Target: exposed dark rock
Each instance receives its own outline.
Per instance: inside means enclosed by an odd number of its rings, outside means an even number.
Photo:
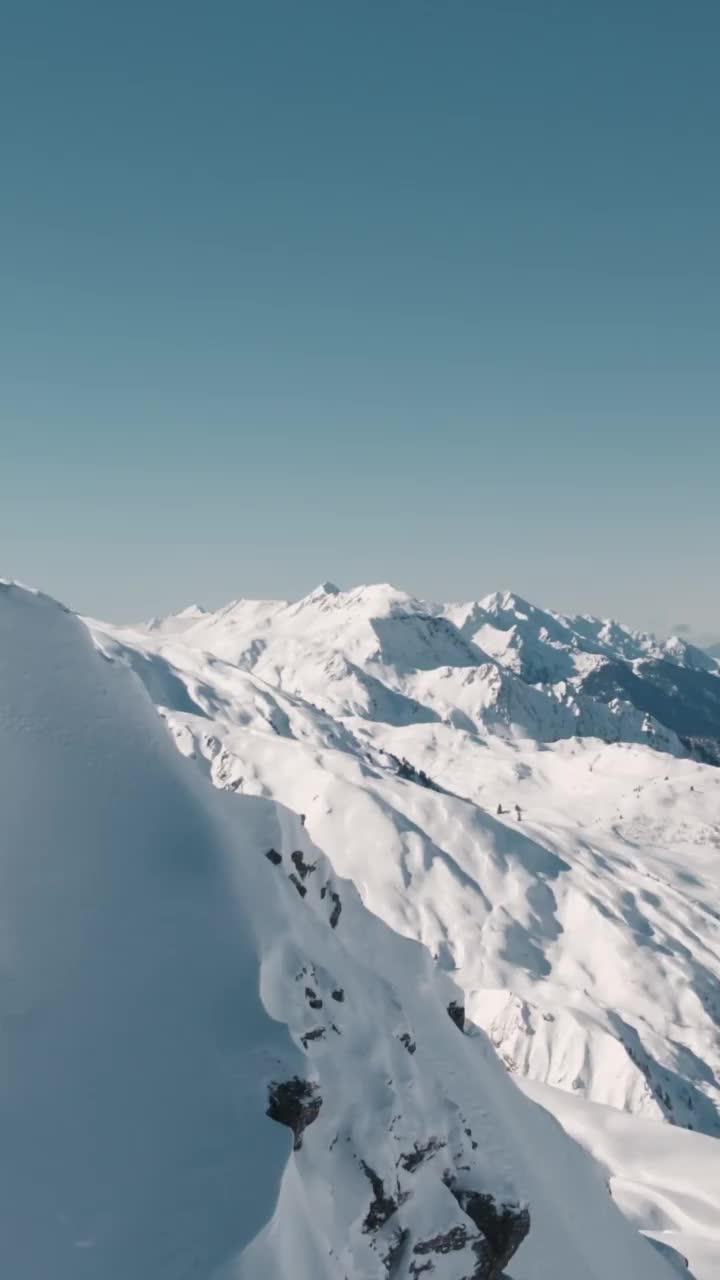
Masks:
[[[334,891],[330,891],[330,897],[333,902],[333,906],[330,917],[330,925],[334,930],[337,926],[341,913],[342,907],[340,898],[338,893]]]
[[[325,1034],[325,1028],[321,1027],[310,1030],[301,1037],[301,1042],[304,1048],[307,1048],[308,1043],[314,1041],[324,1038]]]
[[[385,1224],[398,1208],[398,1201],[391,1196],[386,1195],[383,1181],[371,1167],[361,1160],[361,1166],[372,1187],[373,1197],[363,1224],[363,1231],[367,1233],[377,1230]]]
[[[265,854],[266,858],[274,865],[279,865],[282,861],[282,855],[273,848],[271,848]]]
[[[344,1002],[344,991],[341,987],[331,992],[331,994],[333,999],[338,1002]]]
[[[419,1255],[425,1255],[434,1253],[446,1254],[464,1249],[471,1241],[464,1226],[460,1225],[450,1229],[448,1232],[439,1234],[415,1245],[412,1253]]]
[[[295,874],[291,873],[288,878],[296,888],[301,897],[306,896],[307,890]]]
[[[441,1149],[445,1144],[437,1138],[432,1137],[423,1147],[415,1142],[413,1151],[406,1153],[400,1153],[399,1162],[406,1172],[412,1172],[429,1156],[431,1156]]]
[[[291,859],[299,875],[303,881],[316,869],[316,863],[308,863],[304,861],[302,851],[296,850],[291,855]]]
[[[465,1022],[465,1010],[463,1005],[453,1001],[448,1005],[447,1010],[450,1017],[460,1030],[464,1032]]]
[[[480,1231],[485,1247],[475,1246],[478,1263],[475,1274],[476,1280],[498,1280],[503,1270],[529,1232],[530,1226],[530,1215],[527,1207],[516,1203],[498,1203],[492,1195],[458,1187],[451,1175],[446,1174],[444,1180],[460,1207]]]
[[[409,1033],[405,1032],[399,1037],[400,1041],[411,1055],[415,1053],[416,1049],[416,1044],[410,1037]]]
[[[435,792],[441,792],[443,789],[434,782],[425,771],[414,766],[406,758],[398,758],[391,755],[390,758],[395,764],[397,776],[404,780],[413,782]]]
[[[308,1001],[310,1008],[317,1010],[323,1007],[323,1000],[319,997],[317,995],[313,988],[306,986],[305,989],[305,995]]]
[[[298,1077],[282,1082],[272,1082],[269,1086],[269,1103],[266,1113],[270,1118],[290,1128],[294,1136],[294,1150],[299,1150],[302,1145],[302,1136],[306,1128],[317,1119],[322,1103],[317,1086]]]

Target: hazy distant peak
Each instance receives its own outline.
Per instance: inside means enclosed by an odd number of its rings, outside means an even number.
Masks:
[[[192,603],[180,611],[175,616],[178,618],[198,618],[207,614],[209,612],[204,607],[196,603]]]

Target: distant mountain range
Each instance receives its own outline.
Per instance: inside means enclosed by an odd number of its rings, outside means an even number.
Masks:
[[[676,636],[664,642],[614,622],[585,615],[569,617],[541,609],[508,592],[493,594],[477,602],[454,605],[430,605],[384,584],[342,592],[328,582],[297,603],[237,601],[211,614],[194,605],[179,614],[151,622],[148,629],[160,637],[182,636],[186,645],[207,650],[281,688],[312,699],[331,714],[354,715],[398,724],[434,719],[477,733],[486,731],[550,742],[574,736],[599,737],[606,741],[645,742],[659,749],[720,764],[720,663],[713,655]]]

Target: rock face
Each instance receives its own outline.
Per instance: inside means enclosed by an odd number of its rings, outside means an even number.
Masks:
[[[465,1226],[455,1226],[445,1233],[441,1233],[417,1243],[413,1248],[413,1253],[419,1256],[436,1255],[442,1255],[465,1250],[471,1241]],[[430,1271],[434,1269],[434,1264],[430,1261],[421,1266],[411,1265],[411,1274],[417,1275],[422,1271]]]
[[[454,1001],[449,1003],[448,1008],[448,1014],[460,1031],[464,1031],[465,1025],[465,1010],[463,1006]]]
[[[383,1181],[374,1170],[365,1162],[361,1160],[361,1167],[371,1185],[373,1196],[367,1213],[363,1223],[363,1231],[367,1233],[376,1231],[386,1223],[398,1209],[398,1198],[386,1193]]]
[[[317,1086],[298,1077],[284,1082],[273,1082],[269,1088],[269,1103],[266,1114],[272,1119],[290,1128],[294,1136],[294,1150],[299,1151],[302,1146],[302,1136],[306,1128],[317,1119],[322,1103]]]
[[[302,850],[296,850],[291,853],[291,860],[297,870],[298,874],[303,881],[315,870],[315,864],[306,862],[303,858]]]
[[[472,1232],[466,1222],[455,1225],[447,1230],[419,1240],[412,1247],[407,1274],[414,1280],[423,1273],[431,1275],[448,1255],[457,1255],[457,1267],[449,1271],[447,1261],[442,1263],[442,1274],[458,1280],[501,1280],[503,1269],[513,1256],[528,1233],[530,1226],[530,1217],[527,1208],[519,1205],[498,1204],[491,1195],[455,1189],[448,1180],[447,1185],[463,1212],[478,1229]]]
[[[530,1227],[530,1216],[528,1208],[519,1204],[498,1203],[492,1195],[467,1189],[461,1189],[451,1181],[447,1185],[463,1211],[481,1232],[484,1242],[482,1248],[478,1248],[478,1267],[476,1274],[478,1280],[496,1280],[528,1234]]]

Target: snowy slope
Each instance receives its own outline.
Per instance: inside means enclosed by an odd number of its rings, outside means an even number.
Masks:
[[[51,601],[8,587],[0,589],[0,749],[2,904],[2,1043],[0,1176],[4,1223],[0,1239],[0,1275],[26,1280],[186,1276],[207,1273],[248,1244],[266,1220],[268,1203],[276,1198],[287,1156],[285,1136],[263,1118],[263,1075],[278,1058],[292,1071],[300,1059],[285,1028],[271,1020],[260,998],[258,958],[246,925],[242,896],[227,892],[231,873],[226,837],[211,810],[175,763],[153,714],[122,670],[94,656],[80,625]]]
[[[720,772],[690,759],[675,734],[646,726],[647,717],[633,708],[592,703],[579,719],[611,740],[565,734],[551,741],[569,705],[510,670],[532,660],[566,685],[598,657],[633,663],[674,652],[676,663],[695,662],[695,652],[590,619],[560,619],[507,595],[457,609],[433,609],[385,585],[343,593],[327,584],[295,605],[238,602],[177,632],[171,619],[152,631],[94,629],[101,648],[130,662],[167,716],[183,752],[195,755],[219,786],[270,795],[307,815],[308,829],[359,887],[368,906],[396,929],[425,943],[462,985],[473,1017],[486,1026],[509,1068],[601,1101],[713,1133],[720,1129],[720,951],[717,853],[720,846]],[[512,637],[499,667],[500,636]],[[718,676],[704,669],[701,677],[720,685]]]
[[[524,1092],[561,1119],[564,1128],[594,1156],[606,1172],[612,1195],[629,1219],[641,1227],[688,1280],[687,1266],[696,1280],[715,1280],[720,1254],[720,1219],[717,1202],[717,1189],[720,1185],[720,1143],[714,1139],[630,1116],[618,1110],[575,1098],[567,1093],[526,1080],[520,1083]]]
[[[503,595],[469,606],[428,606],[384,585],[343,593],[327,584],[296,604],[241,601],[178,630],[171,618],[160,629],[92,627],[99,647],[133,665],[160,708],[179,746],[216,785],[238,795],[270,796],[305,816],[308,835],[357,886],[367,907],[401,933],[422,942],[462,989],[470,1017],[486,1028],[508,1070],[582,1098],[714,1136],[720,1129],[720,771],[696,760],[697,747],[635,705],[586,693],[589,677],[611,664],[652,690],[658,669],[689,674],[696,699],[720,685],[715,667],[685,644],[658,641],[594,619],[564,619]],[[714,714],[712,696],[703,702],[703,715]]]
[[[608,1195],[602,1173],[544,1110],[522,1096],[477,1028],[448,1012],[459,991],[428,953],[371,915],[292,812],[268,799],[219,794],[175,750],[144,691],[123,662],[102,660],[79,622],[53,602],[15,587],[0,586],[0,867],[2,878],[0,1165],[5,1222],[0,1238],[0,1274],[30,1280],[153,1280],[381,1278],[497,1276],[509,1258],[513,1280],[666,1279],[673,1270],[623,1218]]]

